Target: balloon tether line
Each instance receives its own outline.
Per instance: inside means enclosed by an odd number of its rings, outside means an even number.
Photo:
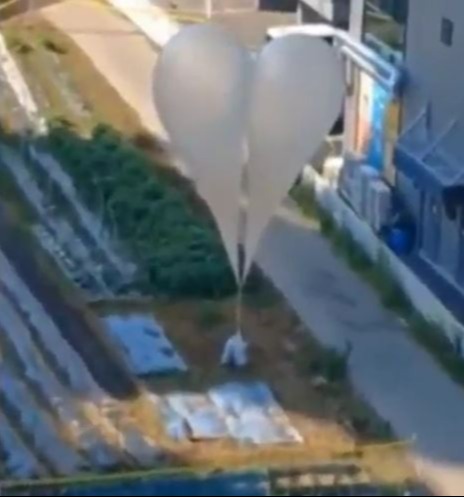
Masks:
[[[242,325],[242,316],[243,294],[243,282],[240,278],[238,285],[236,300],[236,317],[237,335],[243,338]]]

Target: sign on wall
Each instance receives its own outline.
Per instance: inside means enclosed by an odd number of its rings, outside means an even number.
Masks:
[[[370,76],[364,73],[360,76],[360,86],[356,130],[356,152],[365,156],[367,161],[371,166],[385,174],[393,182],[392,165],[392,149],[398,136],[399,126],[399,104],[393,98],[392,94]]]

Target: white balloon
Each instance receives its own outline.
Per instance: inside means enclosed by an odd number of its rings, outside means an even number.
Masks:
[[[247,170],[248,184],[248,206],[244,247],[245,255],[245,274],[249,271],[261,237],[270,220],[303,167],[313,156],[340,114],[344,90],[344,82],[341,63],[332,47],[323,41],[302,35],[293,35],[274,40],[263,49],[256,63],[251,103],[248,143],[250,156]]]
[[[239,278],[239,266],[238,255],[241,182],[243,167],[246,157],[246,125],[252,70],[252,55],[232,37],[217,27],[207,24],[185,28],[169,42],[162,52],[156,67],[154,81],[154,97],[158,112],[169,136],[175,151],[187,166],[200,194],[207,202],[215,218],[236,277]]]

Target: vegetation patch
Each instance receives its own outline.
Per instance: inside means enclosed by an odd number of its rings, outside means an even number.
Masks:
[[[140,275],[140,284],[145,291],[159,295],[215,298],[228,295],[235,291],[235,282],[225,252],[211,217],[199,215],[184,194],[166,182],[152,165],[148,157],[127,140],[117,131],[106,125],[97,125],[88,139],[80,137],[71,129],[61,124],[51,123],[49,135],[44,145],[51,148],[54,154],[72,178],[85,203],[95,212],[101,212],[105,222],[125,244],[143,268]],[[249,288],[253,288],[257,282],[256,275],[251,277]]]

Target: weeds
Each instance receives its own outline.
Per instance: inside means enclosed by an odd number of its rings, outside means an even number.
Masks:
[[[225,319],[224,315],[221,310],[217,302],[211,301],[204,301],[200,303],[198,309],[197,320],[197,324],[200,329],[209,330],[215,328],[223,323]]]
[[[33,46],[29,43],[21,39],[14,36],[7,36],[7,45],[12,51],[21,55],[27,55],[34,50]]]
[[[348,366],[351,350],[348,346],[346,352],[342,354],[334,348],[328,348],[323,350],[315,358],[313,351],[303,348],[298,355],[296,361],[296,367],[300,374],[310,375],[315,378],[320,376],[330,383],[342,383],[347,379],[348,373]]]
[[[381,257],[375,262],[371,261],[367,255],[350,233],[338,227],[331,216],[317,205],[317,200],[311,187],[300,185],[295,196],[295,188],[291,193],[304,215],[309,212],[317,213],[320,224],[320,231],[330,242],[335,253],[346,261],[348,265],[376,290],[383,305],[404,319],[410,332],[417,342],[427,349],[436,360],[450,375],[457,382],[464,386],[464,370],[463,343],[461,337],[455,337],[454,341],[449,340],[443,330],[438,325],[431,322],[416,311],[401,286],[395,278],[386,259]],[[311,192],[305,195],[301,192],[303,188]],[[335,361],[335,375],[337,372],[337,362]],[[321,369],[317,363],[314,369]],[[303,205],[299,202],[303,198]]]
[[[53,38],[44,37],[41,41],[41,43],[45,49],[58,55],[65,55],[67,52],[67,48],[62,45],[58,42],[52,39]]]

